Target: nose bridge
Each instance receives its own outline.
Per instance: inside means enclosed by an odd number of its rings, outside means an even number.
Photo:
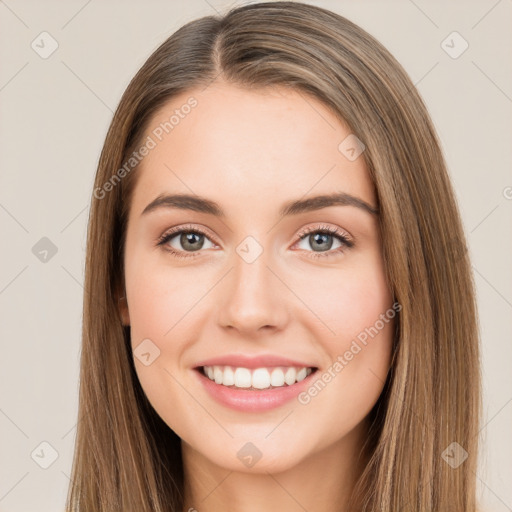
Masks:
[[[232,258],[232,269],[227,279],[228,283],[223,291],[225,298],[222,302],[221,320],[224,326],[232,326],[242,331],[256,331],[263,326],[281,327],[285,318],[285,308],[279,281],[268,267],[272,265],[269,257],[271,250],[264,250],[263,246],[254,238],[249,236],[237,246]]]

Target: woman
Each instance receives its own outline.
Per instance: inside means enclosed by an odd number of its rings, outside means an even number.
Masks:
[[[392,511],[476,511],[475,478],[480,397],[480,376],[475,297],[460,217],[439,144],[424,104],[401,66],[375,39],[348,20],[324,9],[296,2],[248,4],[219,17],[205,17],[185,25],[162,44],[144,64],[124,93],[107,135],[96,175],[88,232],[80,396],[80,413],[68,510],[200,511],[227,510]]]

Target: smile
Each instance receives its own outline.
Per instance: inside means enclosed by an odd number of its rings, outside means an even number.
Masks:
[[[203,366],[201,369],[204,375],[217,384],[227,387],[250,390],[255,390],[272,389],[287,386],[291,386],[303,380],[313,372],[315,368],[307,367],[263,367],[254,369],[250,369],[242,367],[222,366]]]
[[[304,366],[300,363],[292,366],[292,362],[286,362],[281,358],[260,358],[259,364],[255,364],[255,360],[246,361],[246,366],[241,366],[242,361],[238,357],[233,359],[239,359],[238,365],[234,360],[228,361],[232,364],[220,364],[221,360],[216,364],[202,364],[195,367],[193,373],[196,377],[208,396],[218,403],[229,408],[241,412],[252,413],[268,411],[278,408],[288,402],[292,401],[311,384],[311,380],[318,371],[317,367]]]

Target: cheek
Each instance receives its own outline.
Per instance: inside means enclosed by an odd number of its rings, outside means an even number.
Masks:
[[[196,283],[209,283],[208,270],[200,272],[192,268],[172,268],[162,259],[155,260],[154,256],[141,254],[134,250],[126,266],[126,292],[129,310],[131,344],[134,355],[135,368],[141,385],[147,397],[153,406],[170,426],[174,427],[178,417],[182,419],[180,415],[170,415],[169,404],[191,413],[190,398],[182,386],[184,365],[183,358],[192,340],[199,338],[202,325],[198,318],[205,292],[211,285],[200,285]],[[138,355],[149,352],[150,364]]]
[[[126,268],[126,289],[129,307],[131,343],[134,354],[135,369],[141,386],[148,400],[166,424],[182,435],[201,413],[190,404],[190,397],[186,391],[183,378],[182,357],[187,348],[188,340],[194,337],[192,330],[198,327],[194,325],[194,306],[204,292],[196,286],[189,286],[196,280],[190,274],[178,269],[170,270],[166,265],[157,265],[149,260],[144,262],[143,258],[133,258],[134,263]],[[139,354],[150,353],[149,364]]]
[[[356,337],[367,328],[374,325],[379,319],[392,305],[392,296],[386,281],[384,268],[380,254],[369,252],[362,257],[353,258],[341,263],[338,269],[329,268],[323,269],[318,269],[310,274],[305,273],[300,282],[300,287],[296,288],[298,296],[305,297],[306,303],[312,313],[315,320],[319,322],[316,331],[322,330],[325,334],[321,337],[328,345],[330,354],[334,349],[341,350],[347,341]]]
[[[302,294],[308,290],[308,305],[315,313],[316,339],[321,343],[329,361],[318,375],[319,384],[304,396],[303,405],[313,398],[317,405],[323,404],[327,411],[331,407],[340,407],[340,413],[347,414],[347,418],[362,418],[371,408],[381,393],[390,365],[397,311],[392,302],[393,297],[387,284],[384,266],[379,252],[367,253],[364,258],[359,258],[341,265],[338,272],[334,272],[330,268],[324,280],[319,279],[319,273],[302,283]],[[321,323],[316,322],[319,317]]]
[[[204,294],[204,287],[197,284],[203,282],[208,276],[201,276],[197,273],[183,268],[170,269],[167,265],[150,261],[145,263],[139,258],[136,264],[126,270],[126,288],[129,307],[132,340],[132,344],[139,342],[143,339],[148,338],[158,340],[164,343],[171,338],[175,338],[175,334],[187,324],[193,314],[193,309]],[[177,348],[174,342],[172,348]]]
[[[393,345],[394,326],[397,320],[397,312],[392,303],[392,296],[387,285],[383,269],[376,261],[360,268],[343,269],[336,278],[332,278],[326,285],[324,297],[316,296],[314,306],[329,329],[322,324],[324,335],[316,337],[322,344],[329,361],[318,373],[317,379],[298,398],[305,415],[314,413],[319,424],[323,424],[328,432],[322,442],[325,446],[348,433],[366,417],[377,401],[383,389],[389,369]]]

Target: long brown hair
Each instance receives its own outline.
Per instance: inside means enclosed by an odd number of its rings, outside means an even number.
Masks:
[[[128,326],[123,328],[118,305],[124,285],[123,254],[127,215],[138,168],[118,172],[140,143],[150,118],[163,104],[176,95],[219,78],[249,88],[282,85],[313,96],[331,109],[366,146],[363,154],[377,193],[383,253],[389,285],[402,308],[398,316],[392,363],[382,395],[372,411],[369,444],[369,461],[354,491],[364,511],[476,511],[475,480],[481,403],[478,330],[474,287],[462,224],[440,146],[425,105],[402,67],[381,44],[351,21],[322,8],[297,2],[268,2],[237,7],[222,16],[209,16],[187,23],[166,40],[148,59],[125,90],[110,126],[98,164],[88,226],[79,401],[79,416],[67,511],[182,511],[184,482],[179,438],[154,411],[145,396],[135,373]],[[467,452],[467,459],[459,465],[447,463],[454,454],[462,460]]]

